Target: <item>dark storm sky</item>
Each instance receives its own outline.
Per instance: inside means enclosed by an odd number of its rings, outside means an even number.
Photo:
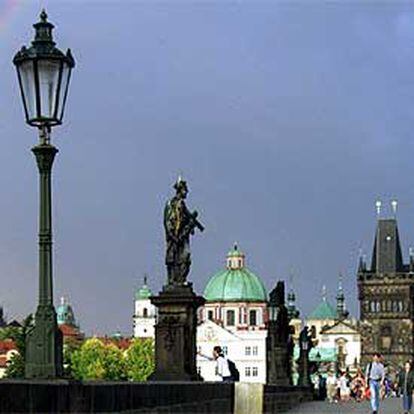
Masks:
[[[207,231],[193,238],[193,265],[190,277],[200,294],[211,274],[223,267],[225,254],[236,240],[247,255],[249,268],[261,276],[268,289],[279,279],[287,279],[292,268],[300,308],[305,315],[317,304],[324,283],[333,302],[339,271],[343,272],[349,309],[357,316],[355,272],[360,245],[370,257],[375,226],[374,202],[378,196],[388,205],[392,197],[399,199],[399,223],[405,257],[410,243],[414,243],[414,2],[231,1],[33,1],[21,2],[0,0],[0,260],[1,300],[9,317],[21,317],[35,309],[37,290],[37,170],[30,149],[37,141],[36,131],[25,125],[12,57],[17,50],[32,39],[32,26],[44,5],[56,26],[55,37],[61,49],[72,48],[77,64],[72,79],[64,125],[54,130],[54,143],[60,150],[54,166],[55,302],[61,294],[69,296],[82,328],[88,333],[132,332],[133,293],[147,271],[152,289],[158,290],[165,279],[162,209],[179,172],[190,182],[189,207],[198,209]]]

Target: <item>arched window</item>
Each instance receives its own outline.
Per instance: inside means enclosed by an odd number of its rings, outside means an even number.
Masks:
[[[148,309],[147,308],[143,308],[143,316],[144,318],[148,317]]]
[[[213,311],[212,310],[208,310],[208,320],[213,320]]]
[[[376,303],[375,301],[371,301],[370,304],[370,309],[372,313],[375,313],[376,311]]]
[[[250,310],[249,313],[249,325],[252,326],[256,326],[257,324],[257,311],[255,310]]]
[[[234,326],[235,324],[235,311],[233,310],[227,310],[226,315],[226,325],[229,326]]]

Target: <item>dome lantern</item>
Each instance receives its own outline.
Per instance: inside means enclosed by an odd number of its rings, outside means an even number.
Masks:
[[[245,267],[245,255],[238,249],[238,245],[239,244],[235,243],[233,249],[228,253],[227,258],[227,269],[231,270],[235,270],[242,269]]]

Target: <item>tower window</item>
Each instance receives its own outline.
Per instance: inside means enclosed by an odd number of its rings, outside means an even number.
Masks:
[[[213,312],[214,311],[210,310],[208,312],[208,320],[213,320]]]
[[[233,310],[227,310],[226,316],[227,326],[234,326],[235,324],[235,311]]]
[[[257,314],[256,310],[250,310],[249,315],[249,322],[250,326],[256,326],[257,324]]]
[[[144,318],[148,317],[148,309],[147,308],[143,308],[143,316]]]

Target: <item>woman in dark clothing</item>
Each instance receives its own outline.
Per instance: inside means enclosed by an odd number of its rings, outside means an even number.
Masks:
[[[403,398],[403,407],[405,414],[410,413],[413,401],[412,394],[414,387],[414,373],[411,368],[411,361],[406,361],[404,368],[399,375],[399,379],[398,383],[400,392]]]

